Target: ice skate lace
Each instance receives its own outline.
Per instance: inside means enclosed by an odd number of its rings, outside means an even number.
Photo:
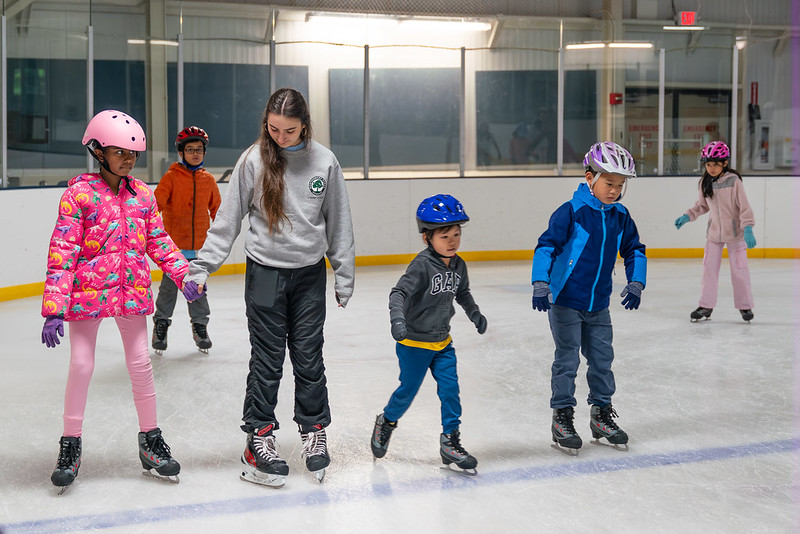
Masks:
[[[390,436],[394,429],[394,427],[384,420],[383,424],[380,425],[379,434],[379,441],[381,445],[385,445],[389,440]]]
[[[270,462],[281,459],[277,451],[276,440],[273,435],[263,437],[257,436],[253,436],[253,447],[258,454],[264,459]]]
[[[465,449],[462,446],[460,442],[460,436],[458,432],[453,432],[450,436],[450,438],[445,444],[452,452],[457,454],[460,456],[467,456],[469,455]]]
[[[69,469],[79,456],[79,451],[78,442],[71,440],[62,440],[60,450],[57,466],[58,469]]]
[[[167,333],[169,325],[166,321],[156,321],[154,329],[155,330],[155,334],[158,339],[164,339]]]
[[[599,414],[599,419],[608,427],[613,430],[618,430],[619,428],[612,418],[618,417],[618,415],[611,405],[601,408]]]
[[[563,411],[558,411],[556,416],[556,420],[559,425],[561,425],[565,433],[570,434],[576,434],[572,417],[567,413]]]
[[[148,448],[157,458],[167,460],[171,459],[171,452],[169,446],[165,442],[161,434],[157,434],[156,436],[147,439]]]
[[[199,338],[204,339],[208,337],[207,334],[207,330],[205,325],[201,324],[194,324],[193,327],[196,334]]]
[[[303,445],[301,452],[301,458],[305,459],[312,456],[318,456],[326,454],[326,433],[324,429],[321,430],[302,434]]]

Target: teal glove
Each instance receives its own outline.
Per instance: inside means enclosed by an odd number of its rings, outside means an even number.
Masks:
[[[756,247],[756,240],[753,231],[752,226],[746,226],[744,229],[744,238],[746,245],[748,249]]]
[[[679,229],[685,224],[690,221],[690,219],[688,215],[684,214],[682,216],[675,220],[674,224],[677,229]]]

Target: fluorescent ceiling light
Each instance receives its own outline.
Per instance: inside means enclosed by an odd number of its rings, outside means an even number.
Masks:
[[[477,21],[451,20],[443,19],[439,20],[435,19],[415,19],[404,19],[400,20],[400,28],[410,28],[424,30],[438,30],[467,31],[487,31],[491,29],[491,24],[487,22]]]
[[[172,46],[176,47],[180,45],[176,41],[160,40],[156,40],[134,39],[128,39],[127,43],[132,45],[147,44],[166,46]]]
[[[608,44],[608,48],[633,49],[649,49],[654,47],[653,43],[645,42],[612,42]]]
[[[358,14],[314,13],[306,13],[306,22],[318,24],[324,24],[361,23],[373,26],[385,26],[398,27],[402,29],[434,30],[439,31],[489,31],[493,25],[488,21],[458,19],[378,16]]]
[[[705,26],[663,26],[663,30],[684,31],[701,31],[707,29]]]
[[[564,47],[568,50],[576,50],[597,49],[606,47],[605,43],[599,42],[595,42],[593,43],[581,43],[569,44]]]

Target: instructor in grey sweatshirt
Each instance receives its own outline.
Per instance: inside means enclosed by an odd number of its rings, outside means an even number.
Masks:
[[[310,115],[303,95],[294,89],[282,88],[271,96],[264,111],[260,139],[242,154],[235,167],[222,203],[204,245],[191,265],[187,279],[202,285],[225,261],[241,228],[243,217],[250,216],[245,244],[246,264],[245,296],[251,351],[244,404],[242,429],[248,436],[243,458],[243,480],[273,486],[282,486],[290,470],[278,453],[273,432],[279,429],[275,411],[287,344],[295,378],[295,400],[294,415],[303,443],[302,455],[308,469],[321,478],[330,461],[327,449],[325,429],[331,422],[322,351],[323,329],[326,313],[326,256],[335,274],[335,296],[340,307],[345,307],[353,291],[355,268],[354,236],[348,197],[341,168],[333,152],[312,140]]]

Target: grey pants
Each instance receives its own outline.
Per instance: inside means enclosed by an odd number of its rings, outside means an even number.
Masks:
[[[171,317],[173,313],[179,291],[177,286],[168,276],[164,275],[161,281],[156,302],[155,304],[156,308],[153,321],[166,320],[171,324]],[[210,310],[206,293],[199,299],[188,303],[188,310],[192,323],[207,325],[209,321]]]

